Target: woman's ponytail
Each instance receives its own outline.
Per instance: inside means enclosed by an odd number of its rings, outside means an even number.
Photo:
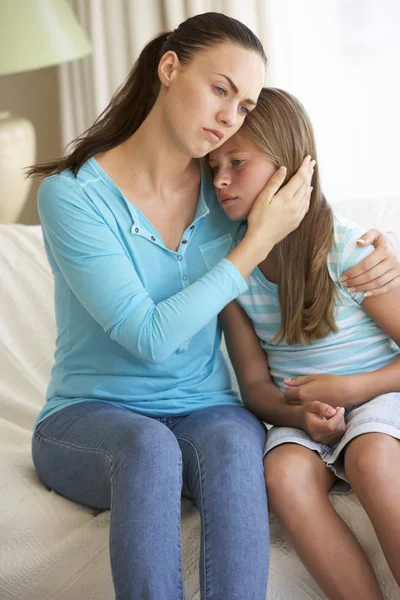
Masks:
[[[68,156],[60,159],[35,165],[27,169],[27,176],[47,175],[59,173],[65,169],[70,169],[75,175],[84,162],[96,154],[111,149],[128,139],[141,125],[153,107],[159,91],[160,83],[158,76],[158,66],[169,32],[165,32],[151,40],[143,49],[127,78],[113,96],[109,104],[90,128],[73,141],[73,149]]]

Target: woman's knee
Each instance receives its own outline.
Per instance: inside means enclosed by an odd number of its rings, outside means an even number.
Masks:
[[[250,461],[257,457],[260,463],[266,438],[266,430],[262,423],[251,413],[245,409],[240,407],[216,407],[220,409],[215,411],[215,418],[209,419],[203,430],[201,443],[204,449],[213,452],[215,456],[223,456],[225,461],[237,461],[239,456]]]
[[[150,471],[176,469],[176,465],[181,465],[181,451],[176,437],[168,427],[154,419],[147,418],[142,421],[139,426],[136,422],[132,427],[128,422],[121,427],[118,433],[118,437],[117,442],[114,447],[114,462],[118,462],[126,465],[133,466],[137,464],[145,465]]]

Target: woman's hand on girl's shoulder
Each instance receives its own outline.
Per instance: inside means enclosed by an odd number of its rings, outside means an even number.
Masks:
[[[354,292],[360,292],[365,291],[367,296],[379,296],[395,289],[400,286],[400,241],[394,233],[384,233],[376,229],[370,229],[356,242],[361,246],[365,246],[372,243],[375,247],[375,251],[359,263],[344,273],[341,281],[342,285],[348,287],[349,291]]]

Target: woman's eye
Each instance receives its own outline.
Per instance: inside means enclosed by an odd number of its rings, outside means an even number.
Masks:
[[[244,160],[239,159],[235,159],[233,160],[232,161],[232,165],[235,166],[239,166],[243,164],[244,162]]]
[[[246,106],[242,106],[241,105],[240,110],[244,116],[247,116],[248,115],[250,111],[249,110]]]
[[[226,95],[226,90],[223,88],[219,86],[215,86],[215,91],[216,89],[217,94],[222,96]]]
[[[217,172],[218,171],[218,167],[214,166],[215,167],[209,167],[212,175],[214,176]]]

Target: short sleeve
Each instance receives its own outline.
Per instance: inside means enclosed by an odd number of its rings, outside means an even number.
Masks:
[[[349,292],[348,288],[341,285],[340,280],[341,276],[348,270],[356,265],[371,254],[375,249],[373,245],[363,247],[357,246],[357,240],[365,233],[365,229],[342,217],[336,217],[334,229],[334,250],[330,256],[330,270],[334,275],[335,282],[341,289],[344,292],[359,304],[361,304],[365,297],[365,292]]]

